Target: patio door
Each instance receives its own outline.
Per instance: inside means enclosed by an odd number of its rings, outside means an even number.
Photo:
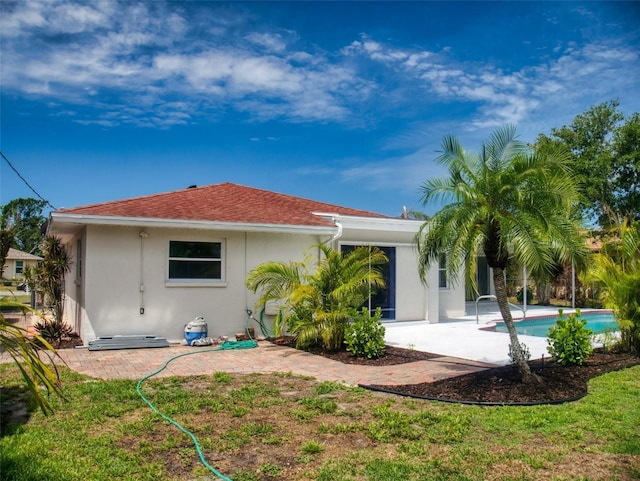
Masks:
[[[395,320],[396,316],[396,247],[383,246],[374,246],[383,251],[390,261],[382,267],[382,273],[385,284],[384,288],[380,289],[376,292],[373,291],[364,305],[372,314],[380,306],[382,313],[382,319],[387,320]],[[341,245],[341,252],[345,254],[360,246],[358,245]]]
[[[466,301],[475,301],[478,296],[481,296],[491,294],[491,270],[489,267],[485,256],[479,256],[477,259],[476,274],[475,272],[476,277],[477,293],[472,289],[469,283],[467,283],[466,296]]]

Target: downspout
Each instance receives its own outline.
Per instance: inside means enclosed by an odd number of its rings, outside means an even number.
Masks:
[[[343,231],[343,227],[341,223],[337,221],[335,217],[334,218],[333,216],[332,221],[334,223],[338,230],[331,238],[324,242],[322,243],[327,244],[332,244],[337,240],[342,237]]]
[[[139,285],[140,301],[139,314],[143,316],[145,312],[144,297],[145,286],[144,281],[144,240],[150,236],[146,231],[142,231],[139,233],[140,243],[140,264]]]
[[[333,216],[332,221],[338,229],[336,233],[331,237],[325,241],[322,242],[322,244],[329,244],[332,249],[334,248],[333,243],[341,237],[343,232],[343,227],[341,223],[337,221],[335,216]],[[319,247],[318,249],[318,257],[319,259],[321,255],[321,251]]]

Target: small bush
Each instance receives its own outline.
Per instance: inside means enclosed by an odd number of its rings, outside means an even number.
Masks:
[[[561,309],[556,324],[557,325],[550,328],[548,334],[548,345],[547,350],[556,360],[561,365],[582,365],[593,349],[591,342],[592,330],[586,327],[586,319],[580,319],[580,310],[576,310],[576,314],[570,314],[566,320],[563,316]]]
[[[516,294],[517,303],[518,302],[519,304],[523,304],[524,298],[524,288],[519,288]],[[533,302],[534,296],[534,294],[532,289],[527,286],[527,303],[530,304],[532,300]]]
[[[378,307],[372,317],[368,311],[364,306],[360,312],[354,312],[352,320],[345,328],[345,342],[347,351],[357,356],[365,357],[369,359],[374,358],[378,358],[384,354],[385,346],[384,334],[386,330],[380,321],[383,312]]]

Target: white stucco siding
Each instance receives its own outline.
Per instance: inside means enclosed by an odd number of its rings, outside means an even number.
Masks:
[[[414,221],[394,220],[383,229],[349,220],[345,223],[345,227],[339,243],[386,246],[394,246],[396,250],[396,321],[419,320],[427,320],[434,324],[444,318],[464,315],[464,284],[451,285],[446,289],[439,289],[438,268],[437,264],[432,265],[426,276],[426,285],[421,282],[418,271],[418,256],[415,243],[415,236],[422,223]],[[358,228],[349,229],[351,224]]]
[[[262,263],[267,262],[281,262],[288,263],[292,261],[303,261],[307,255],[318,255],[317,249],[311,248],[327,238],[314,235],[302,234],[281,234],[247,233],[246,266],[244,271],[243,286],[250,271]],[[254,310],[260,293],[253,293],[245,288],[246,299],[243,307]]]
[[[244,287],[248,273],[261,263],[271,261],[289,262],[320,254],[313,245],[331,240],[331,234],[307,230],[278,232],[276,227],[247,232],[226,226],[217,230],[198,227],[185,229],[172,226],[149,226],[145,227],[90,224],[67,235],[65,240],[75,261],[78,247],[82,250],[82,269],[79,275],[74,267],[67,280],[67,318],[77,326],[85,343],[101,336],[144,334],[164,337],[172,341],[181,341],[184,336],[184,325],[199,315],[207,321],[210,337],[232,336],[245,328],[246,308],[255,309],[258,296]],[[341,235],[330,244],[335,248],[342,244],[393,246],[396,252],[395,321],[426,319],[435,323],[442,317],[456,315],[464,306],[464,286],[458,286],[445,290],[438,289],[438,271],[436,265],[429,270],[427,287],[420,281],[417,265],[417,255],[413,241],[416,225],[394,220],[388,225],[379,220],[372,222],[349,219],[342,230],[335,230]],[[222,280],[193,282],[169,279],[169,241],[222,242]]]
[[[464,290],[460,289],[440,289],[440,305],[439,314],[440,318],[460,317],[465,315],[464,302]]]
[[[245,288],[246,275],[254,267],[263,262],[275,260],[289,261],[294,258],[302,260],[309,246],[320,241],[317,236],[307,235],[191,230],[145,229],[149,237],[141,238],[139,228],[90,226],[88,230],[84,281],[86,288],[85,306],[87,315],[96,337],[104,336],[141,334],[165,337],[171,341],[180,341],[184,334],[184,324],[198,316],[205,317],[211,338],[223,335],[231,336],[243,330],[245,323],[245,307],[253,308],[257,297]],[[215,284],[168,282],[169,244],[170,240],[195,241],[219,241],[223,243],[223,280]]]
[[[396,246],[396,321],[417,320],[421,320],[425,319],[429,301],[428,296],[428,290],[420,280],[418,272],[416,255],[414,247],[410,245]]]
[[[395,293],[395,321],[423,320],[427,319],[437,322],[438,302],[438,291],[427,287],[421,282],[418,271],[417,254],[413,240],[419,224],[412,224],[415,230],[394,229],[390,227],[385,230],[367,228],[353,229],[345,228],[339,240],[340,244],[367,245],[373,245],[383,247],[394,247],[396,252]],[[400,228],[411,224],[396,220]]]
[[[88,318],[84,304],[84,300],[85,284],[83,283],[84,271],[84,259],[86,254],[84,249],[85,243],[85,230],[80,230],[76,235],[70,238],[66,239],[66,248],[71,260],[71,266],[70,270],[65,277],[65,295],[64,318],[65,320],[83,340],[88,339],[92,339],[96,337]]]

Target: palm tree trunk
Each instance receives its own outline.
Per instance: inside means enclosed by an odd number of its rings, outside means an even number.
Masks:
[[[512,317],[508,302],[506,283],[503,269],[499,267],[493,267],[493,278],[496,297],[500,310],[503,319],[507,328],[510,338],[512,355],[521,377],[523,383],[538,382],[541,380],[529,369],[528,361],[522,348],[521,347]]]

